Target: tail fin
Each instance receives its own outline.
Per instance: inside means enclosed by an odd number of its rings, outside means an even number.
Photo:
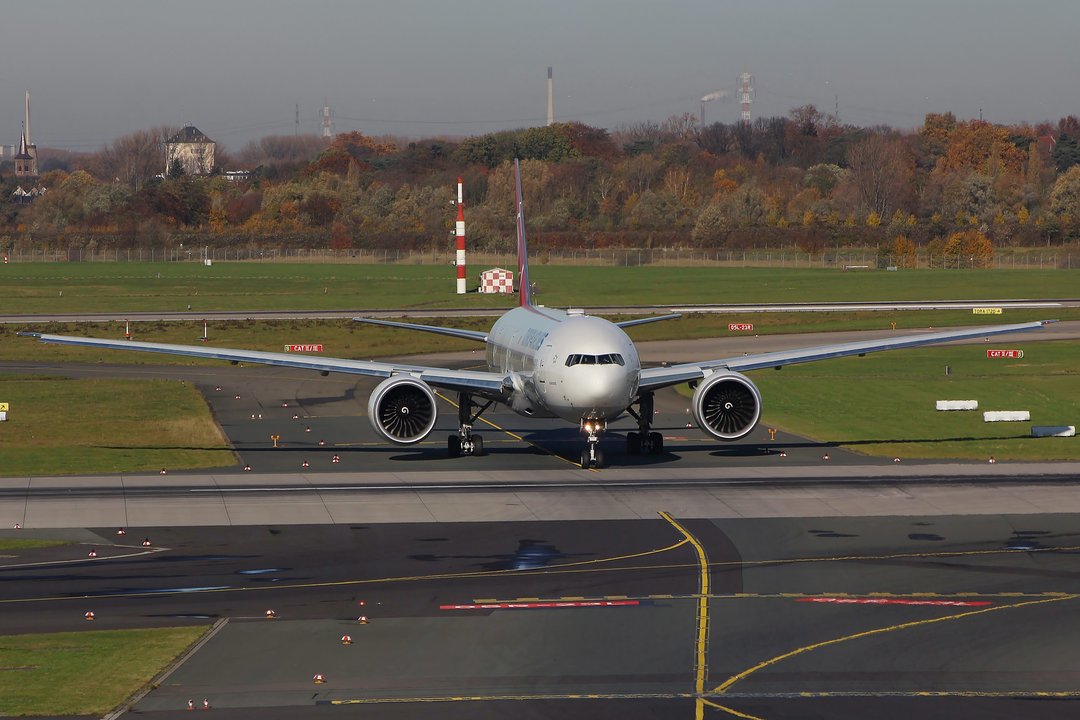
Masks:
[[[515,159],[516,192],[517,210],[517,238],[518,262],[519,305],[523,307],[532,306],[532,291],[529,279],[527,249],[525,233],[525,222],[522,196],[520,166],[518,159]]]

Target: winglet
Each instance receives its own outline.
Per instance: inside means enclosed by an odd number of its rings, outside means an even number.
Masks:
[[[532,303],[532,293],[529,279],[527,249],[525,233],[525,224],[522,195],[520,165],[519,160],[515,159],[516,196],[517,208],[516,222],[517,232],[518,267],[519,299],[519,305],[523,307],[530,307]]]

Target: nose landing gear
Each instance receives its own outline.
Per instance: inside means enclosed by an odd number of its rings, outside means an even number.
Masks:
[[[598,469],[604,467],[604,455],[599,446],[599,437],[606,429],[606,421],[601,419],[582,419],[581,424],[582,431],[586,433],[587,447],[582,451],[580,466],[584,469],[594,468]]]

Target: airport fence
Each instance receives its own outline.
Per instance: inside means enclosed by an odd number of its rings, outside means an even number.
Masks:
[[[813,254],[789,250],[621,249],[538,250],[530,261],[535,264],[609,266],[670,266],[828,268],[853,271],[881,269],[931,268],[962,269],[985,267],[1000,269],[1080,269],[1080,254],[1058,250],[1019,249],[1000,252],[988,260],[921,253],[914,257],[894,258],[869,249],[841,249]],[[67,251],[48,250],[16,252],[4,256],[4,263],[53,262],[170,262],[214,263],[225,262],[396,264],[430,265],[454,264],[452,251],[437,250],[353,249],[345,250],[289,248],[209,247],[192,249],[180,247],[140,247],[124,249],[73,248]],[[470,252],[467,258],[469,267],[480,269],[496,266],[514,268],[518,262],[514,253]]]

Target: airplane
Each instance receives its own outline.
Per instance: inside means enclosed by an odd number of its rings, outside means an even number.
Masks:
[[[1038,329],[1054,320],[946,331],[826,345],[654,367],[642,367],[638,351],[624,328],[680,317],[673,314],[614,322],[573,309],[561,310],[535,304],[530,283],[519,163],[515,160],[518,269],[518,305],[505,313],[485,332],[357,317],[356,322],[436,333],[485,343],[487,371],[461,370],[387,362],[315,357],[284,353],[80,337],[29,332],[21,333],[48,343],[170,354],[287,367],[383,378],[370,395],[367,406],[369,421],[380,436],[401,446],[419,443],[433,431],[437,417],[436,389],[457,395],[458,430],[446,439],[449,456],[484,455],[483,436],[473,432],[473,424],[492,406],[499,403],[526,417],[562,419],[579,426],[586,439],[579,466],[598,469],[606,464],[599,442],[609,423],[627,414],[637,421],[637,430],[626,434],[626,453],[663,454],[664,436],[652,428],[655,391],[684,382],[695,386],[691,404],[696,426],[719,441],[736,441],[748,435],[757,425],[762,411],[761,392],[744,372],[828,359]]]

